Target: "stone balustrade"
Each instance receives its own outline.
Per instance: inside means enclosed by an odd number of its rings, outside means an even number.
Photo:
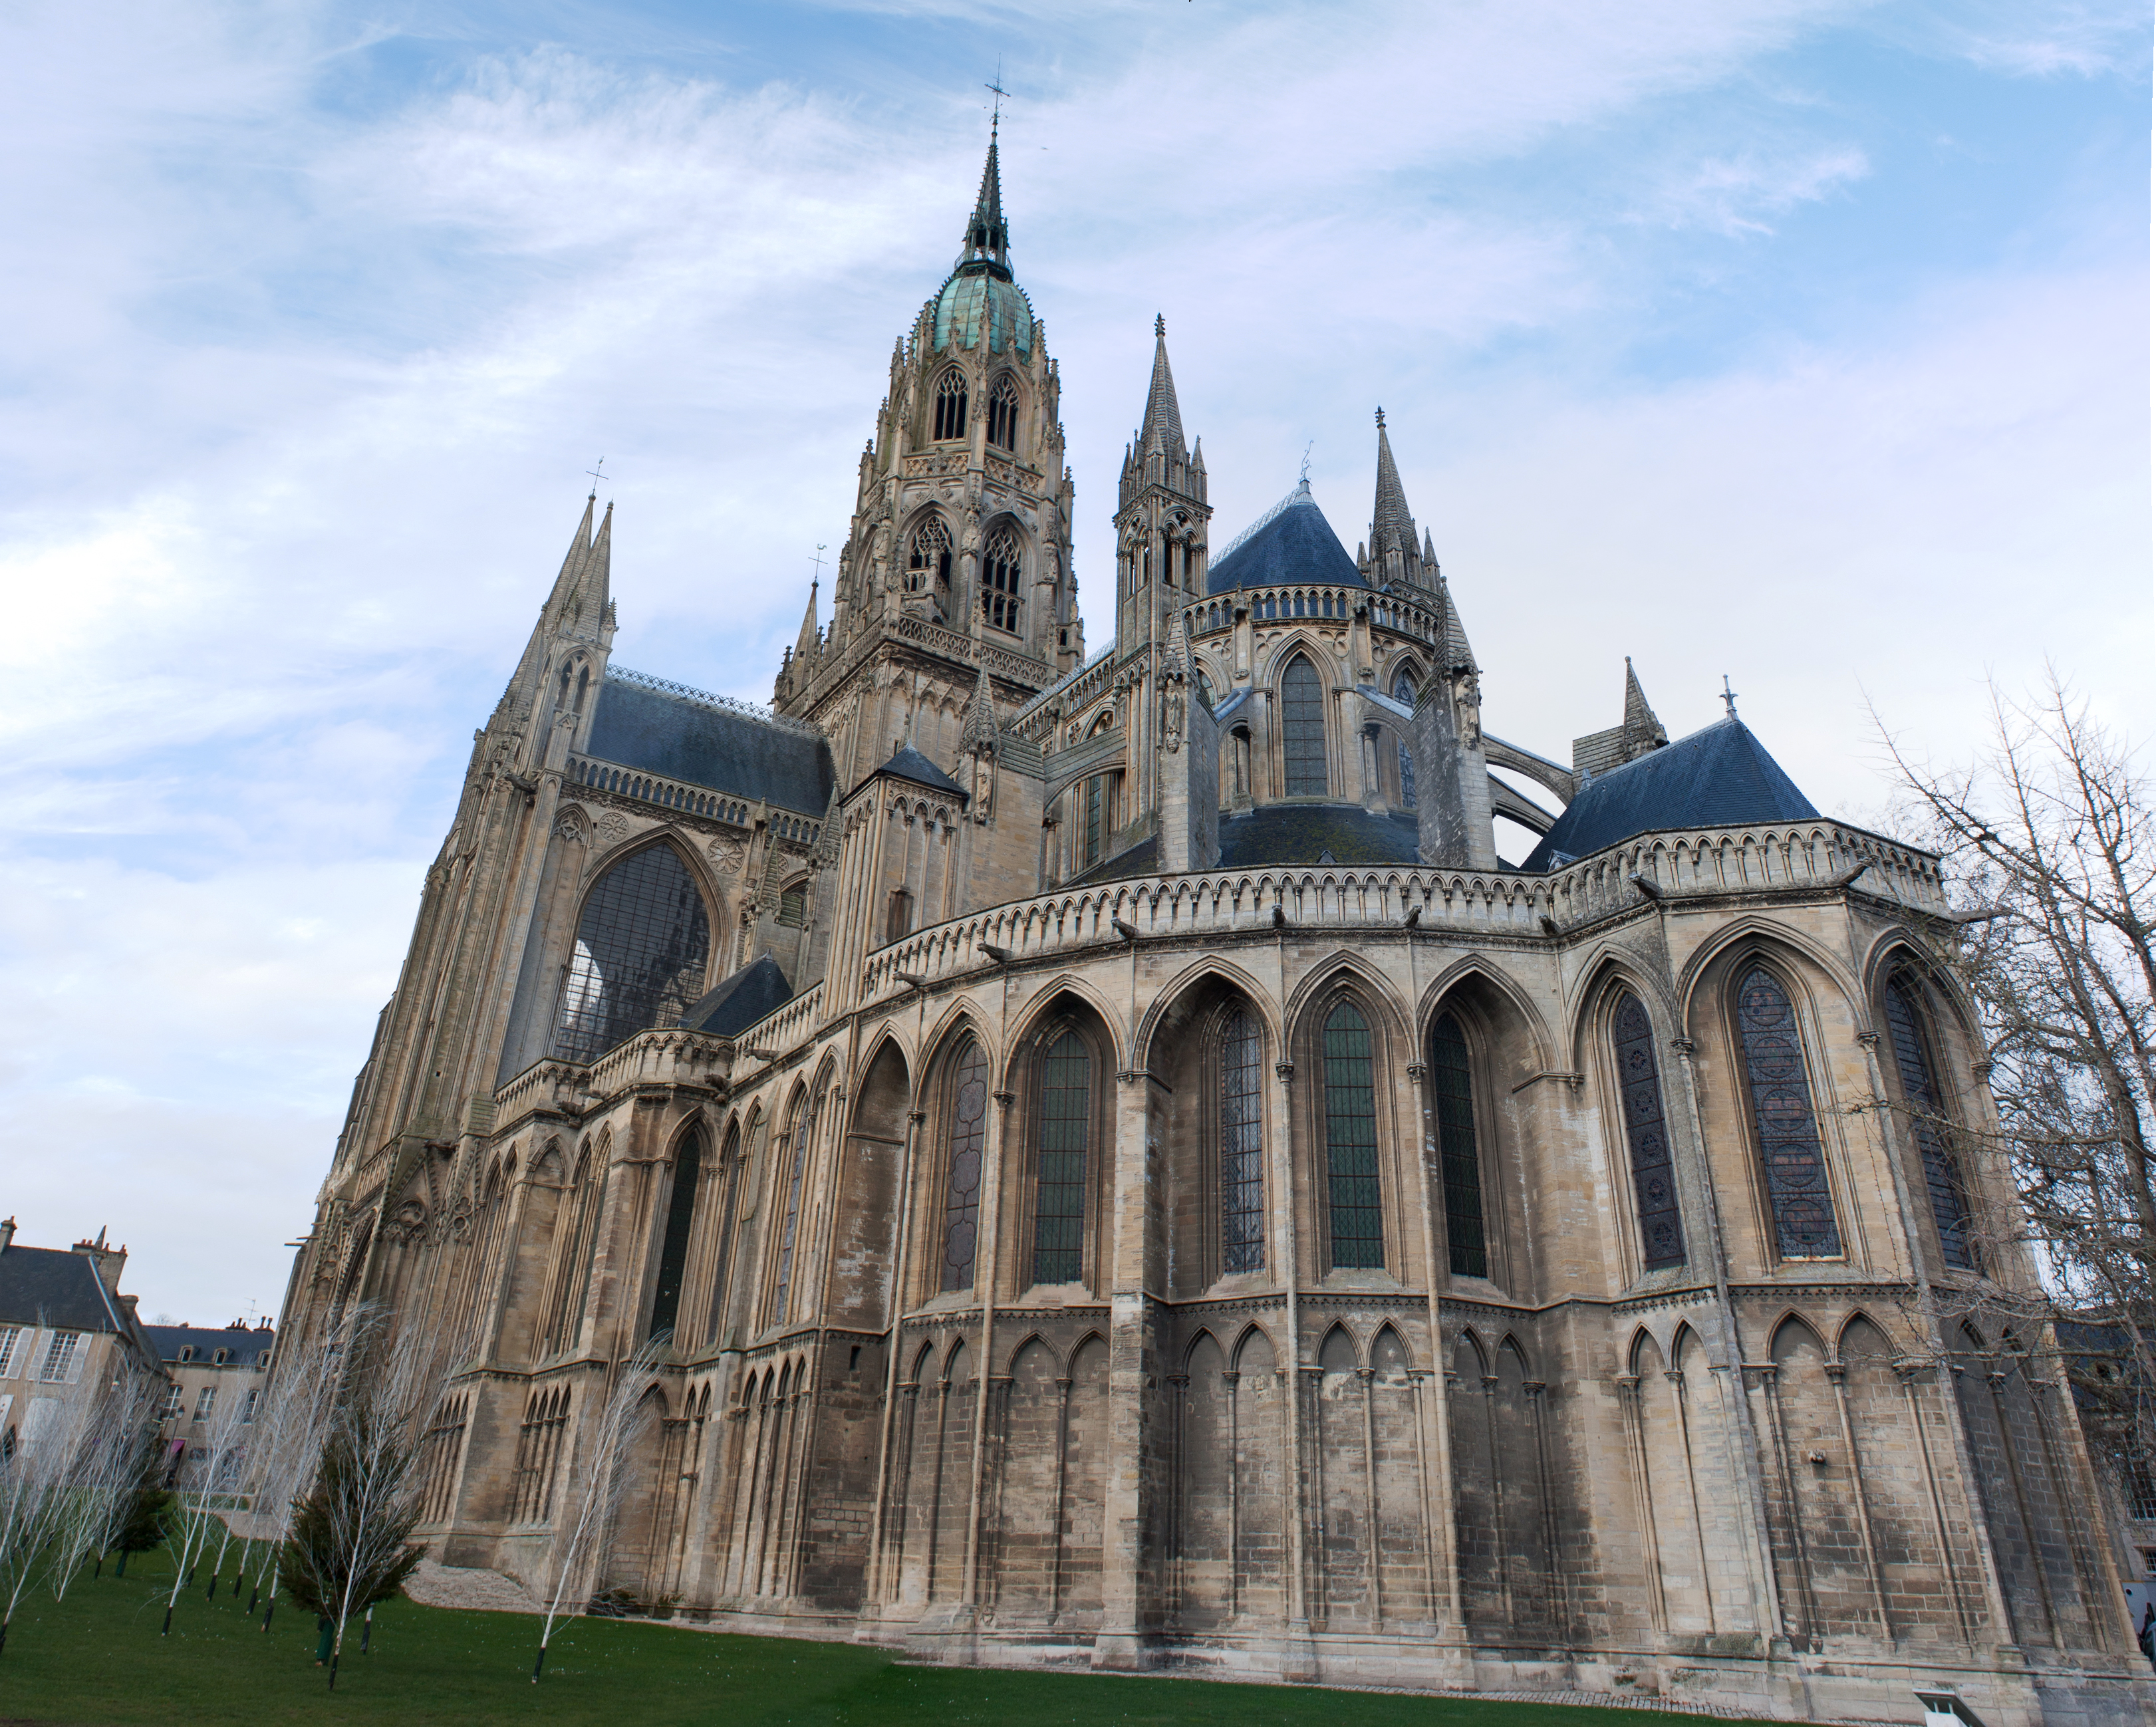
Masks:
[[[749,826],[752,805],[742,800],[646,771],[573,754],[568,757],[565,776],[571,786],[606,792],[692,815],[739,826]]]

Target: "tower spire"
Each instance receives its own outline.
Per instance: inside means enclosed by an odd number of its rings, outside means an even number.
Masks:
[[[1164,316],[1156,315],[1156,353],[1143,421],[1137,440],[1137,453],[1141,455],[1158,449],[1181,461],[1186,455],[1182,423],[1165,341]]]
[[[1394,552],[1404,552],[1409,559],[1419,559],[1419,551],[1414,521],[1409,509],[1388,436],[1382,407],[1375,414],[1378,438],[1377,476],[1370,551],[1373,559],[1381,559]]]
[[[997,126],[993,126],[975,207],[969,217],[962,252],[953,268],[956,273],[990,274],[1010,280],[1008,231],[1002,209]]]

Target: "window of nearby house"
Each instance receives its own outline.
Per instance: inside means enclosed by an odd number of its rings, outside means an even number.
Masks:
[[[260,1393],[259,1389],[250,1389],[247,1394],[241,1419],[244,1422],[252,1422],[254,1419]]]
[[[198,1422],[208,1419],[214,1405],[216,1396],[216,1386],[204,1386],[199,1392],[194,1410],[193,1419]]]
[[[168,1385],[159,1414],[160,1420],[176,1417],[181,1411],[183,1397],[183,1388],[177,1383]]]
[[[54,1332],[38,1377],[47,1382],[71,1380],[79,1370],[77,1360],[82,1334],[73,1332]]]
[[[0,1378],[10,1377],[15,1371],[16,1358],[23,1344],[23,1329],[18,1326],[0,1327]]]

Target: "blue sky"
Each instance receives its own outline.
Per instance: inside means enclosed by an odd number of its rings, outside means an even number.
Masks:
[[[1873,5],[1745,0],[1226,7],[1211,0],[1055,5],[63,5],[29,3],[0,15],[0,205],[18,264],[0,284],[0,569],[12,606],[0,715],[13,770],[0,897],[0,1203],[39,1244],[111,1227],[147,1310],[208,1323],[275,1304],[452,801],[470,741],[513,663],[603,453],[614,500],[622,664],[757,698],[798,624],[815,546],[840,543],[891,344],[947,269],[976,180],[998,62],[1014,259],[1061,366],[1091,639],[1102,640],[1115,468],[1142,402],[1154,314],[1167,316],[1186,425],[1204,437],[1219,544],[1289,487],[1307,444],[1317,496],[1350,546],[1367,530],[1378,405],[1482,659],[1491,729],[1549,755],[1617,718],[1625,653],[1673,732],[1710,721],[1726,670],[1748,720],[1820,807],[1876,821],[1887,796],[1866,699],[1913,748],[1953,761],[1980,743],[1985,676],[2025,687],[2051,659],[2118,725],[2149,734],[2148,14],[2103,0]]]

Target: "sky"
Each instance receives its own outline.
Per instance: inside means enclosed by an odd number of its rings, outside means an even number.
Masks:
[[[1013,262],[1060,367],[1089,639],[1107,639],[1114,484],[1165,316],[1185,427],[1204,439],[1218,546],[1292,487],[1306,450],[1314,494],[1349,546],[1368,531],[1378,407],[1482,664],[1486,726],[1550,756],[1620,717],[1625,654],[1674,736],[1717,719],[1726,674],[1746,720],[1820,809],[1876,825],[1888,803],[1879,728],[1938,763],[1981,746],[1988,678],[2022,690],[2056,665],[2109,725],[2150,735],[2149,13],[2122,0],[1419,0],[1400,4],[876,0],[819,4],[149,3],[17,0],[0,12],[0,211],[16,260],[0,290],[0,720],[14,788],[0,849],[0,1206],[33,1246],[110,1230],[145,1312],[206,1325],[275,1310],[479,725],[498,698],[593,483],[616,505],[617,663],[721,693],[765,700],[816,566],[842,544],[892,344],[947,274],[977,184],[997,78]]]

